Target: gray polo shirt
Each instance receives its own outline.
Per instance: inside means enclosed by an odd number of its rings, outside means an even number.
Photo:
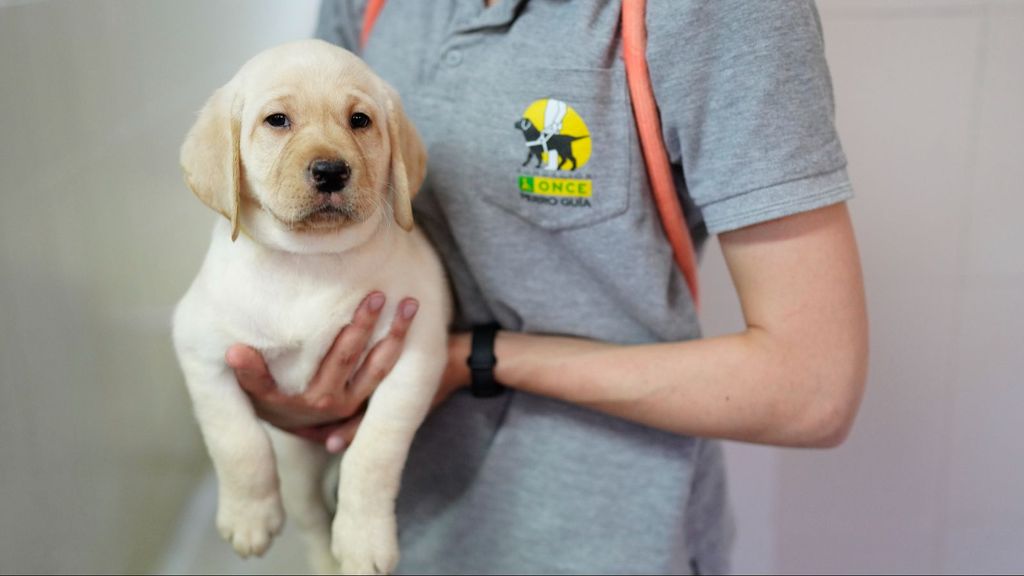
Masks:
[[[485,10],[483,0],[388,0],[362,56],[397,89],[430,150],[429,176],[416,202],[417,218],[444,256],[457,298],[459,326],[496,321],[508,330],[576,336],[620,343],[675,341],[699,337],[700,331],[686,284],[676,267],[652,202],[636,134],[620,52],[618,1],[504,0]],[[717,441],[669,434],[524,392],[481,401],[459,393],[429,417],[414,443],[399,502],[403,573],[674,573],[727,571],[732,535],[721,450]],[[647,13],[648,59],[668,150],[693,237],[699,247],[708,235],[844,201],[852,195],[834,125],[832,95],[816,9],[810,0],[650,0]],[[318,36],[356,50],[364,3],[324,1]]]

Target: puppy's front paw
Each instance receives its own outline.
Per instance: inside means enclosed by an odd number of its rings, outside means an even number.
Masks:
[[[367,574],[376,575],[392,573],[398,564],[399,554],[396,523],[393,516],[381,516],[351,515],[340,512],[335,519],[332,531],[332,552],[340,563],[342,574]]]
[[[279,495],[275,493],[269,497],[257,499],[249,498],[221,498],[218,508],[217,519],[217,527],[222,537],[231,544],[239,555],[244,558],[251,555],[260,556],[267,550],[274,536],[280,532],[284,521],[284,512]]]

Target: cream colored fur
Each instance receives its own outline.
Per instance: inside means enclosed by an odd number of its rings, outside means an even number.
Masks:
[[[441,264],[421,232],[412,226],[411,199],[424,177],[426,157],[418,135],[404,115],[396,93],[350,53],[321,41],[302,41],[271,49],[253,58],[209,100],[183,144],[181,159],[189,186],[202,201],[220,214],[203,267],[174,313],[174,342],[200,427],[219,480],[218,529],[242,556],[263,554],[282,526],[285,508],[307,537],[314,566],[321,573],[341,570],[345,573],[390,573],[399,561],[394,505],[406,456],[414,435],[428,411],[445,364],[450,302]],[[389,299],[371,342],[383,338],[401,297],[417,297],[421,308],[410,329],[399,361],[373,394],[358,433],[342,459],[337,513],[332,523],[322,502],[320,484],[327,457],[322,447],[263,426],[225,361],[226,349],[238,342],[260,350],[279,386],[292,394],[305,389],[339,330],[351,320],[358,304],[373,290],[383,291]],[[312,185],[307,168],[316,159],[343,160],[351,166],[351,176],[343,192],[323,195]],[[274,113],[285,113],[292,123],[287,129],[275,128],[265,120]],[[352,128],[348,120],[357,112],[371,117],[370,127]]]

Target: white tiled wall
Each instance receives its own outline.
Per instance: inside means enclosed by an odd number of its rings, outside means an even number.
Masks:
[[[265,46],[310,33],[317,1],[94,0],[74,2],[0,2],[0,539],[0,571],[140,571],[153,568],[174,537],[194,553],[210,549],[210,564],[172,550],[163,568],[243,572],[274,570],[288,549],[262,564],[230,562],[224,545],[202,546],[212,538],[208,501],[195,500],[198,522],[174,526],[206,464],[167,340],[167,315],[199,263],[212,218],[182,186],[175,152],[200,102],[248,56]],[[838,120],[858,195],[851,205],[863,255],[872,324],[872,362],[869,387],[857,425],[847,444],[834,451],[796,451],[732,444],[727,448],[740,533],[735,562],[737,571],[770,573],[943,572],[1019,572],[1024,569],[1024,449],[1024,254],[1024,0],[819,0],[838,102]],[[721,256],[713,248],[704,262],[705,326],[711,335],[740,328],[741,319]]]

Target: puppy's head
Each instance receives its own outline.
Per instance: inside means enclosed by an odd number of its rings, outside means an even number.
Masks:
[[[326,237],[344,237],[392,219],[406,231],[413,227],[411,200],[423,181],[427,158],[419,136],[403,112],[397,93],[353,54],[322,41],[310,40],[283,45],[258,54],[208,100],[181,148],[181,164],[189,187],[203,202],[232,221],[232,240],[242,227],[257,239],[295,246]]]

